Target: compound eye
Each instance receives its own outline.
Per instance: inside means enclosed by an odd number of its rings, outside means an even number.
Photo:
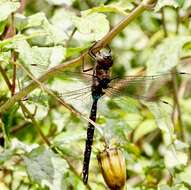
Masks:
[[[110,56],[106,55],[105,54],[104,59],[110,59]]]

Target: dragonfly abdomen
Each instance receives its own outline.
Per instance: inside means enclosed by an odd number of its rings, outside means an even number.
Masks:
[[[93,141],[94,131],[95,127],[90,123],[89,123],[87,131],[87,136],[84,155],[83,169],[82,174],[83,172],[83,181],[86,185],[88,180],[89,164],[90,160],[91,152]],[[90,116],[89,118],[95,122],[96,121],[97,107],[97,103],[98,99],[94,99],[93,102],[91,110]]]

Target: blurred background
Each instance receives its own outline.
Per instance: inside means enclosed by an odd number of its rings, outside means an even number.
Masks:
[[[144,77],[131,84],[136,93],[127,92],[127,84],[122,83],[122,94],[118,88],[117,93],[102,97],[98,104],[97,123],[101,129],[102,135],[96,128],[90,166],[88,187],[83,184],[81,177],[84,150],[88,123],[82,117],[75,115],[75,110],[89,117],[92,102],[91,93],[91,71],[86,74],[82,73],[82,62],[68,66],[63,72],[58,72],[43,83],[49,89],[71,106],[74,111],[69,110],[40,86],[28,94],[7,110],[0,112],[0,190],[7,190],[71,190],[96,189],[103,190],[108,189],[100,171],[96,155],[105,149],[103,137],[110,147],[117,147],[121,149],[126,162],[126,170],[127,176],[125,189],[132,190],[150,189],[167,190],[185,190],[191,188],[190,148],[191,136],[191,88],[190,84],[191,74],[191,2],[182,0],[163,1],[157,0],[137,17],[121,32],[115,37],[109,45],[113,58],[112,77],[123,79],[128,75],[138,76],[157,75],[155,81]],[[100,40],[125,17],[132,13],[134,9],[142,3],[141,1],[123,0],[35,0],[7,1],[1,0],[0,6],[0,107],[14,95],[32,83],[30,72],[37,79],[49,69],[78,57],[92,46],[95,42]],[[93,66],[94,60],[87,54],[84,58],[85,69]],[[11,89],[6,77],[15,88]],[[54,152],[54,148],[59,151],[59,155]],[[148,102],[146,98],[140,98],[140,96],[148,97]],[[108,48],[101,50],[107,52]]]

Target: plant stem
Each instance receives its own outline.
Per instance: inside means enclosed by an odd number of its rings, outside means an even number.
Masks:
[[[181,113],[180,105],[178,97],[178,89],[176,76],[175,71],[176,73],[176,69],[175,67],[173,72],[172,70],[172,75],[173,89],[174,93],[173,94],[174,104],[175,108],[173,114],[173,120],[175,128],[177,128],[177,133],[180,139],[184,141],[185,140],[184,136],[183,125]],[[177,110],[178,124],[177,126],[175,123],[175,118],[176,112]]]
[[[165,19],[164,6],[161,10],[162,19],[163,29],[164,33],[164,37],[167,37],[168,36],[166,24]]]
[[[97,129],[100,134],[102,138],[104,138],[102,129],[93,121],[82,114],[76,110],[75,110],[70,106],[62,99],[58,96],[50,89],[49,89],[42,83],[31,74],[33,73],[31,73],[22,65],[20,65],[21,67],[27,74],[31,79],[37,83],[38,83],[42,90],[46,91],[47,93],[53,97],[66,108],[71,112],[75,114],[76,115],[81,117],[93,125]]]
[[[31,120],[34,126],[42,139],[50,148],[51,144],[50,142],[43,133],[39,125],[36,121],[33,115],[33,114],[30,113],[30,112],[25,105],[21,102],[20,103],[20,104],[24,112],[28,114],[27,115]]]
[[[27,108],[21,101],[20,104],[24,112],[26,112],[28,117],[30,118],[36,129],[40,136],[43,140],[48,146],[50,148],[55,152],[65,159],[67,162],[69,166],[71,171],[81,180],[82,180],[80,176],[70,162],[61,152],[56,149],[53,148],[52,145],[46,136],[45,136],[40,128],[40,127],[36,121],[34,117]],[[1,66],[0,64],[0,71],[10,91],[12,88],[12,87],[8,78],[5,72]],[[86,188],[89,190],[91,190],[91,187],[88,185],[86,185]],[[3,127],[3,123],[0,122],[0,127],[2,123],[2,129]],[[17,130],[21,128],[22,127],[18,127]],[[0,139],[2,135],[0,133]],[[16,129],[15,130],[16,132]]]
[[[43,133],[41,129],[40,128],[40,127],[34,118],[33,114],[30,113],[30,112],[24,104],[20,101],[20,104],[24,112],[26,112],[28,117],[30,118],[36,129],[39,134],[45,143],[49,146],[51,145],[51,144],[44,134]],[[0,71],[10,91],[12,91],[12,87],[9,80],[8,79],[8,78],[5,72],[1,66],[0,64]]]
[[[12,85],[9,80],[9,79],[6,74],[4,70],[1,66],[1,63],[0,66],[0,72],[2,75],[7,85],[10,90],[12,89]]]
[[[176,34],[178,34],[179,30],[180,19],[179,14],[179,9],[177,7],[176,12]]]
[[[97,51],[102,48],[104,47],[118,34],[133,20],[139,16],[143,11],[147,9],[147,5],[154,2],[153,0],[148,0],[147,3],[147,4],[142,3],[137,7],[126,17],[117,25],[101,40],[96,44],[96,47],[100,47],[96,49]],[[59,71],[59,72],[64,70],[69,67],[72,66],[79,65],[77,64],[81,63],[83,56],[84,56],[89,52],[85,52],[80,56],[72,60],[66,62],[62,64],[56,66],[52,68],[45,73],[39,78],[38,77],[38,81],[42,83],[48,79],[53,76]],[[29,85],[17,93],[6,102],[0,107],[0,113],[8,109],[15,104],[15,103],[23,98],[32,91],[39,86],[39,83],[35,82],[37,81],[32,81]]]

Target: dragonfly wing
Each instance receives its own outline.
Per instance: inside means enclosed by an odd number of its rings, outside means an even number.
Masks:
[[[80,80],[87,84],[87,85],[91,84],[92,75],[91,71],[89,72],[84,72],[71,68],[64,71],[58,69],[55,73],[54,78],[61,78],[65,80],[65,79],[67,80],[76,81]],[[31,65],[27,65],[28,70],[37,78],[51,70],[51,68],[45,65],[40,65],[35,64]]]
[[[150,89],[150,86],[155,86],[159,87],[163,86],[164,83],[171,80],[172,76],[172,74],[170,73],[167,73],[163,74],[147,76],[129,76],[118,78],[114,78],[109,85],[112,93],[113,90],[115,96],[117,91],[118,96],[119,95],[133,96],[141,97],[141,96],[146,94]]]

